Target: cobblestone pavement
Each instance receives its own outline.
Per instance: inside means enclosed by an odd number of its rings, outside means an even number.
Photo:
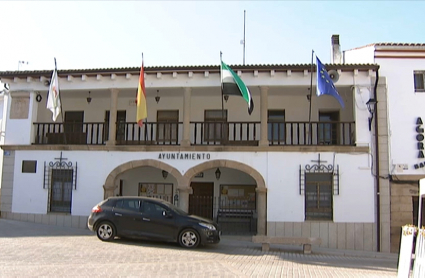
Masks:
[[[397,277],[397,256],[375,254],[375,256],[341,255],[330,252],[326,253],[323,249],[310,255],[302,255],[301,248],[284,249],[272,245],[271,252],[262,252],[260,245],[230,237],[223,237],[221,244],[202,247],[195,250],[186,250],[175,244],[130,240],[116,240],[110,243],[102,242],[88,230],[61,227],[2,219],[0,219],[0,277],[101,277],[131,276],[136,277],[296,277]]]

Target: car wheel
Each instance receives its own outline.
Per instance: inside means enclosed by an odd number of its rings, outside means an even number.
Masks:
[[[199,245],[200,241],[200,237],[198,233],[193,229],[186,229],[182,231],[179,236],[179,243],[182,247],[189,248],[195,248]]]
[[[97,226],[96,233],[98,238],[103,241],[109,241],[113,240],[116,234],[115,227],[109,222],[102,222]]]

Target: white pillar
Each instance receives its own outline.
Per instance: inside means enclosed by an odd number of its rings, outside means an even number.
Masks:
[[[261,100],[260,98],[261,105],[260,109],[261,129],[261,138],[259,144],[261,146],[269,146],[268,135],[268,122],[267,124],[268,118],[268,93],[269,87],[265,87],[263,86],[259,89],[261,89]]]
[[[190,122],[191,98],[191,94],[192,88],[188,87],[184,87],[184,96],[183,117],[183,138],[181,142],[181,146],[190,146]]]
[[[35,133],[34,135],[35,128],[33,123],[36,121],[37,117],[38,102],[35,101],[36,93],[26,91],[19,91],[15,92],[10,92],[10,96],[4,96],[4,101],[7,105],[6,118],[3,118],[3,121],[6,121],[5,126],[5,132],[4,145],[31,145],[35,140]],[[61,122],[61,114],[56,122]],[[41,133],[40,136],[44,136]]]

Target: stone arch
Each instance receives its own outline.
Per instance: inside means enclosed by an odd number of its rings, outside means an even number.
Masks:
[[[252,167],[242,163],[236,161],[228,160],[211,160],[213,161],[208,161],[195,166],[190,169],[184,174],[183,179],[187,181],[188,185],[192,179],[197,173],[210,169],[219,167],[228,168],[239,170],[248,174],[256,181],[257,215],[258,215],[257,224],[257,235],[266,235],[267,219],[266,211],[267,205],[267,199],[266,195],[267,189],[264,178],[257,170]],[[184,199],[188,199],[188,195],[187,197]]]
[[[113,170],[111,172],[106,179],[104,186],[104,197],[105,199],[109,197],[113,196],[113,193],[117,187],[115,181],[117,176],[122,173],[129,170],[140,167],[152,167],[167,171],[170,174],[175,177],[178,183],[183,179],[183,177],[180,172],[175,168],[161,161],[156,160],[152,159],[146,159],[144,160],[136,160],[125,163],[118,166]]]
[[[184,174],[184,178],[189,181],[198,173],[206,170],[219,167],[228,168],[239,170],[246,173],[252,177],[256,181],[257,187],[257,191],[266,190],[265,182],[263,176],[255,169],[245,164],[236,161],[226,160],[211,160],[213,161],[208,161],[195,166],[190,169]]]

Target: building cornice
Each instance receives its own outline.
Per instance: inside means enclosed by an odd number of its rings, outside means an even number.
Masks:
[[[140,67],[129,67],[125,68],[109,68],[87,69],[80,69],[58,70],[58,76],[69,78],[87,76],[102,76],[106,75],[125,76],[138,75],[140,71]],[[290,64],[286,65],[229,65],[234,71],[247,72],[252,72],[256,71],[261,72],[269,72],[290,71],[294,72],[311,71],[311,64]],[[150,74],[173,73],[179,74],[200,73],[219,73],[221,67],[217,66],[164,66],[160,67],[144,67],[145,74]],[[52,74],[52,70],[37,70],[33,71],[0,71],[0,78],[12,79],[16,77],[22,79],[31,79],[50,78]],[[325,66],[327,70],[331,70],[352,71],[357,70],[364,71],[375,70],[379,69],[379,65],[375,64],[326,64]],[[317,70],[313,67],[313,73]]]
[[[1,148],[6,151],[46,151],[50,150],[65,151],[106,151],[133,152],[137,151],[144,152],[161,152],[165,151],[170,152],[232,152],[324,152],[347,153],[369,153],[369,147],[343,146],[254,146],[191,146],[187,147],[177,146],[117,146],[95,145],[2,145]]]

